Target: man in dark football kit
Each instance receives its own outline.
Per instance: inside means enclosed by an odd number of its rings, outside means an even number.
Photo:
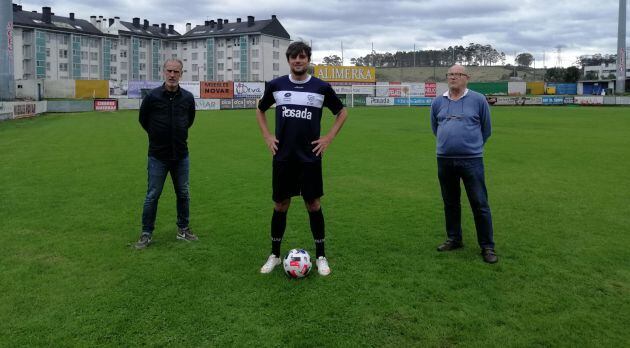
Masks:
[[[324,242],[325,238],[324,219],[319,199],[323,194],[323,186],[321,156],[341,129],[347,117],[347,111],[329,84],[312,76],[307,73],[311,55],[311,48],[303,42],[294,42],[288,46],[286,54],[291,74],[274,79],[267,84],[265,91],[256,111],[257,120],[266,143],[273,156],[273,167],[272,180],[274,208],[271,224],[272,251],[266,262],[261,268],[260,273],[270,273],[280,262],[280,248],[286,225],[286,219],[292,196],[302,196],[309,214],[310,225],[316,248],[316,264],[320,275],[328,275],[331,271],[325,255]],[[322,111],[323,107],[329,108],[336,117],[334,124],[325,136],[320,137]],[[276,112],[275,135],[269,132],[265,113],[274,103]]]
[[[192,241],[197,240],[197,236],[192,233],[189,227],[189,157],[187,144],[188,130],[192,125],[195,117],[195,103],[193,95],[179,86],[179,81],[182,75],[183,63],[178,59],[169,59],[164,63],[163,70],[165,81],[163,85],[154,89],[143,99],[139,113],[139,122],[148,135],[149,139],[148,164],[148,187],[142,213],[142,230],[140,238],[135,247],[139,249],[144,249],[151,243],[157,211],[158,203],[167,175],[170,171],[177,198],[177,221],[178,231],[176,238],[181,240]]]

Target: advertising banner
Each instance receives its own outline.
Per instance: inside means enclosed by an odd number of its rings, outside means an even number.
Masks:
[[[425,96],[425,83],[411,83],[410,85],[409,83],[410,92],[410,96],[415,97],[421,97]]]
[[[265,85],[263,82],[234,82],[234,98],[260,98],[263,96]]]
[[[36,104],[34,103],[15,103],[13,106],[13,117],[16,118],[20,118],[34,116],[37,112]]]
[[[95,99],[93,102],[95,112],[96,111],[116,111],[118,108],[118,100],[116,99]]]
[[[574,99],[575,104],[584,105],[602,105],[603,103],[604,97],[602,96],[575,96]]]
[[[235,109],[241,109],[245,108],[245,99],[241,98],[237,98],[239,99],[233,99],[232,102],[232,108]]]
[[[434,82],[427,82],[423,85],[425,85],[425,89],[424,94],[425,97],[436,97],[436,83]]]
[[[233,99],[221,99],[220,102],[220,108],[221,110],[228,109],[232,109],[233,107]]]
[[[128,87],[127,94],[128,98],[141,99],[151,90],[162,85],[163,81],[149,81],[133,80],[128,82]]]
[[[220,100],[218,99],[195,99],[195,106],[196,110],[219,110],[220,108]]]
[[[314,68],[314,76],[325,81],[332,82],[344,82],[363,83],[367,82],[372,83],[376,82],[375,67],[353,66],[332,66],[316,65]]]
[[[395,98],[394,103],[394,105],[401,105],[422,106],[428,106],[432,104],[433,98],[427,97],[412,97],[408,98]]]
[[[193,94],[194,98],[198,99],[199,97],[200,99],[200,85],[199,81],[180,81],[179,83],[180,87],[188,91]]]
[[[226,99],[234,97],[233,82],[229,81],[225,82],[203,81],[200,83],[201,89],[201,99]]]
[[[366,105],[369,106],[389,106],[394,105],[395,100],[394,98],[386,97],[366,97]]]
[[[564,105],[565,103],[564,97],[558,97],[544,96],[543,95],[542,100],[543,105]]]
[[[542,97],[487,97],[488,103],[491,105],[516,105],[520,106],[531,105],[543,105]]]
[[[248,98],[246,99],[245,100],[245,108],[252,109],[254,109],[258,107],[258,99]]]

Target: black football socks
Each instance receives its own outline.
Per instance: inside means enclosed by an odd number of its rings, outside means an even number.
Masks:
[[[321,207],[320,210],[312,212],[309,211],[309,215],[310,225],[313,237],[315,242],[316,252],[316,258],[323,256],[325,257],[325,248],[324,244],[325,240],[325,229],[324,218]]]
[[[271,222],[271,232],[272,248],[272,252],[275,256],[280,257],[280,250],[281,244],[283,237],[285,231],[286,225],[287,212],[279,212],[274,209]]]

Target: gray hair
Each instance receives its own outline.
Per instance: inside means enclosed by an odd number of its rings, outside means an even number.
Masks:
[[[170,62],[175,62],[179,64],[183,71],[183,62],[179,59],[175,58],[171,58],[166,60],[163,65],[163,69],[166,69],[166,65]]]

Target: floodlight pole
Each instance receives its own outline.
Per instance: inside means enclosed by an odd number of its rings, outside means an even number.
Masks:
[[[13,56],[13,51],[14,47],[13,40],[13,8],[12,1],[0,1],[0,86],[0,101],[15,100],[15,86]]]
[[[627,0],[619,0],[619,10],[618,33],[617,62],[616,87],[615,89],[617,94],[621,94],[625,93],[626,71],[626,16]]]

